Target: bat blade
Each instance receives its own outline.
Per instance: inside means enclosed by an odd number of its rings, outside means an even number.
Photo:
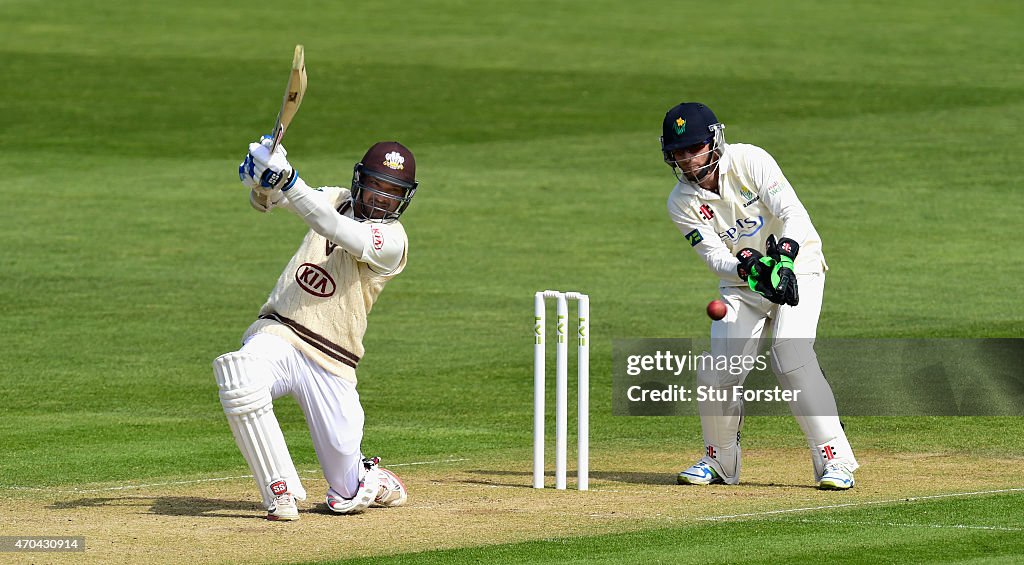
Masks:
[[[300,44],[295,47],[291,70],[280,110],[277,117],[273,131],[273,141],[271,152],[275,150],[282,140],[286,130],[294,117],[301,103],[305,93],[307,82],[307,77],[304,59],[304,46]]]

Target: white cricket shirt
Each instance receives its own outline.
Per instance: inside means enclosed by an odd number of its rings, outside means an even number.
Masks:
[[[798,274],[821,273],[827,269],[818,235],[805,208],[772,156],[760,147],[747,144],[726,144],[719,165],[719,193],[713,193],[685,180],[676,184],[667,201],[669,216],[689,243],[721,281],[723,286],[746,286],[736,273],[738,261],[734,255],[747,246],[764,254],[766,240],[770,234],[795,240],[801,245],[793,270]]]
[[[313,190],[303,184],[295,194],[287,193],[292,200],[288,205],[312,227],[282,273],[259,314],[259,319],[248,328],[243,339],[258,333],[269,333],[283,338],[319,365],[342,378],[356,383],[355,369],[364,352],[363,339],[367,326],[367,316],[387,281],[400,273],[406,265],[408,238],[401,223],[354,222],[349,201],[350,190],[329,187]],[[353,250],[346,250],[341,242],[351,239]],[[297,204],[301,195],[305,204]]]

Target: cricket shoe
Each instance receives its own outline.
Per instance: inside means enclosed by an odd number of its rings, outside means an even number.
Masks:
[[[377,467],[378,458],[364,458],[362,471],[356,493],[352,498],[344,498],[331,487],[328,491],[326,497],[327,506],[333,512],[341,514],[354,514],[361,513],[373,504],[380,490],[380,486],[383,480],[381,471]]]
[[[286,492],[275,496],[271,506],[268,510],[267,519],[273,521],[294,521],[299,519],[299,515],[296,504],[295,497],[291,494]]]
[[[677,475],[677,484],[684,484],[697,485],[720,484],[725,482],[715,469],[709,465],[703,459]]]
[[[369,470],[375,470],[379,473],[380,482],[379,489],[371,506],[384,507],[395,507],[402,506],[407,501],[408,493],[404,484],[396,474],[389,470],[379,466],[380,460],[379,456],[370,458],[363,458],[364,466]]]
[[[824,472],[818,486],[822,490],[846,490],[854,487],[854,477],[852,473],[845,464],[837,461],[831,461],[825,464]]]

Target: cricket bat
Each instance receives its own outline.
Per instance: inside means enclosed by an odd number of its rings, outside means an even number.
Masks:
[[[272,131],[272,139],[271,154],[276,150],[300,105],[305,93],[307,82],[307,78],[304,60],[304,46],[300,44],[295,47],[292,65],[281,106]],[[269,194],[259,191],[254,191],[252,197],[264,209],[261,211],[269,211],[271,206]]]
[[[304,46],[300,44],[295,47],[291,70],[285,91],[281,107],[276,120],[273,131],[273,143],[271,147],[271,154],[277,148],[284,136],[301,103],[305,93],[307,82],[307,77],[304,59]]]

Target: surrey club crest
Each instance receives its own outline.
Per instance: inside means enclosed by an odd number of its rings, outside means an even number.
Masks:
[[[404,158],[399,152],[392,151],[385,155],[384,165],[394,170],[400,170],[404,169]]]

